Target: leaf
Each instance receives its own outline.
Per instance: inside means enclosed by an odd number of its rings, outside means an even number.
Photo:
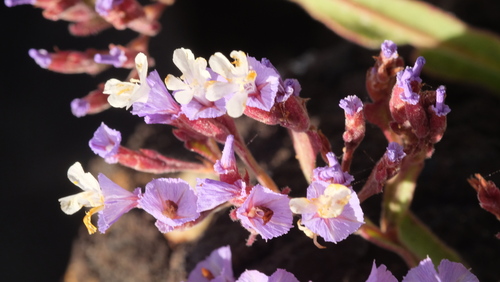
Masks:
[[[417,48],[416,54],[424,56],[427,62],[424,71],[445,79],[470,82],[483,85],[500,94],[500,39],[498,35],[470,27],[459,19],[432,5],[417,1],[392,0],[292,0],[302,6],[311,16],[324,24],[342,37],[367,48],[378,48],[385,39],[391,40],[400,45],[409,44]]]

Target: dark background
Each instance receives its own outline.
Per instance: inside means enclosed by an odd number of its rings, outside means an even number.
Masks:
[[[90,47],[106,50],[108,43],[125,44],[136,35],[130,31],[108,30],[99,35],[86,38],[74,38],[68,34],[66,22],[51,22],[42,17],[41,10],[28,6],[10,8],[0,5],[0,20],[3,31],[0,85],[2,125],[2,195],[0,264],[3,281],[56,281],[61,279],[68,263],[71,245],[81,225],[83,212],[68,217],[61,211],[57,199],[79,191],[66,178],[67,167],[79,160],[85,167],[94,155],[86,145],[101,121],[121,131],[126,141],[141,120],[120,109],[112,109],[98,115],[76,118],[71,113],[69,104],[72,99],[84,96],[98,84],[112,77],[124,79],[128,72],[111,70],[96,76],[56,74],[40,68],[28,55],[29,48],[53,48],[83,50]],[[161,75],[176,74],[171,58],[174,49],[180,47],[191,48],[196,56],[208,57],[217,50],[227,54],[232,50],[243,50],[258,58],[267,57],[287,76],[299,78],[303,87],[302,97],[312,97],[308,105],[312,118],[321,119],[320,127],[330,139],[337,154],[341,151],[342,113],[337,107],[338,100],[354,93],[367,101],[364,89],[364,70],[372,64],[371,56],[378,54],[348,43],[313,20],[297,6],[287,1],[208,1],[178,0],[175,5],[167,9],[162,19],[163,32],[151,41],[151,53],[157,63],[156,67]],[[417,192],[413,208],[438,234],[461,253],[482,281],[500,281],[500,243],[492,237],[500,228],[500,223],[478,207],[474,192],[466,183],[466,178],[478,172],[499,184],[500,131],[498,127],[500,99],[490,91],[474,86],[423,77],[433,87],[446,83],[448,90],[448,103],[452,109],[449,119],[449,130],[440,144],[433,159],[429,160]],[[438,6],[450,11],[474,26],[500,32],[499,5],[491,1],[471,1],[436,1]],[[384,147],[379,136],[368,135],[363,153],[357,155],[361,163],[355,176],[361,186],[372,161]],[[301,186],[302,182],[286,183],[287,171],[281,170],[275,176],[279,185]],[[411,47],[402,47],[399,51],[411,65]],[[377,251],[371,251],[369,260],[384,264],[384,257],[376,257]],[[361,270],[367,277],[370,265],[362,265]],[[388,262],[398,260],[389,254]],[[304,273],[301,277],[320,277]],[[209,253],[197,254],[202,258]],[[288,270],[299,276],[293,268]]]

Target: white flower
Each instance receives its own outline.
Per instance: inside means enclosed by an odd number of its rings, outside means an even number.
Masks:
[[[207,101],[205,97],[205,84],[210,78],[210,74],[207,69],[207,63],[205,59],[200,57],[195,59],[194,55],[191,50],[182,48],[174,50],[173,59],[174,63],[183,74],[180,78],[174,76],[170,74],[166,77],[165,82],[169,90],[176,91],[174,95],[176,100],[181,104],[188,104],[194,97],[200,101]]]
[[[70,215],[75,213],[83,207],[95,207],[103,205],[103,198],[100,186],[97,180],[89,172],[85,173],[80,163],[78,161],[68,169],[68,177],[71,182],[82,189],[84,191],[70,196],[64,197],[59,199],[61,206],[62,211]]]
[[[109,94],[108,101],[111,106],[118,108],[126,107],[128,109],[133,103],[138,102],[147,103],[150,88],[146,80],[148,67],[148,64],[146,55],[142,53],[138,53],[135,59],[136,68],[139,75],[139,80],[133,79],[129,82],[125,82],[115,79],[111,79],[106,82],[103,93],[105,94]]]
[[[209,60],[209,64],[212,70],[226,79],[226,82],[218,81],[214,81],[208,86],[206,96],[208,100],[215,101],[227,96],[228,100],[226,106],[229,116],[234,117],[238,117],[242,115],[245,108],[249,93],[252,93],[256,91],[255,79],[257,75],[255,71],[250,69],[249,66],[246,54],[241,51],[232,51],[230,55],[234,60],[233,64],[223,55],[220,52],[213,54]]]

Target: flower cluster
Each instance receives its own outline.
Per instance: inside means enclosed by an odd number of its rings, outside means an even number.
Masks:
[[[298,282],[299,280],[291,273],[283,269],[278,269],[270,276],[268,276],[263,273],[256,270],[247,270],[240,275],[238,279],[235,279],[233,274],[231,257],[232,258],[231,250],[229,246],[224,246],[212,251],[208,257],[198,263],[188,276],[188,282],[222,281],[229,282],[249,282],[253,281],[272,282],[286,281],[291,282]]]

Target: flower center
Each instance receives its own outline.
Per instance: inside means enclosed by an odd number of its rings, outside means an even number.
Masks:
[[[176,203],[170,200],[165,200],[164,207],[162,214],[171,219],[173,219],[177,218],[177,214],[178,206]]]

